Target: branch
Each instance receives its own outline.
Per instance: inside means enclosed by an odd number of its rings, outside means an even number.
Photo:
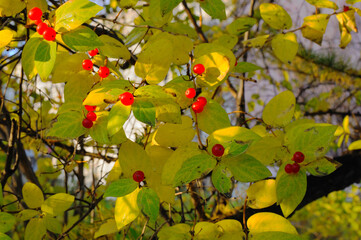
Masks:
[[[188,16],[192,23],[195,28],[195,29],[198,34],[198,35],[203,42],[208,43],[208,40],[201,28],[198,25],[185,0],[183,0],[182,3]]]

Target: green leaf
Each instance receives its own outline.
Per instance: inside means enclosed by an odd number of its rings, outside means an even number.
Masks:
[[[326,157],[323,158],[319,159],[318,159],[306,165],[304,169],[314,176],[324,176],[328,175],[333,172],[342,165],[342,164],[332,159],[330,159]]]
[[[127,195],[132,192],[138,187],[138,183],[131,179],[119,179],[119,180],[112,182],[107,189],[104,194],[104,197],[121,197]]]
[[[9,236],[5,234],[0,232],[0,240],[12,240]]]
[[[82,126],[82,121],[84,117],[82,113],[78,111],[68,111],[61,114],[57,117],[57,122],[55,123],[47,134],[47,136],[52,136],[62,138],[76,138],[86,133],[87,129]]]
[[[66,45],[67,44],[71,49],[82,52],[92,50],[101,46],[103,46],[103,44],[99,39],[97,35],[89,28],[87,27],[81,26],[77,28],[62,35],[62,39]]]
[[[361,149],[361,140],[358,140],[353,142],[349,145],[348,150],[350,151],[354,150],[358,150]]]
[[[283,232],[271,231],[273,232],[262,232],[255,234],[250,233],[250,240],[265,240],[263,239],[272,240],[300,240],[304,239],[297,235]]]
[[[44,218],[44,223],[47,230],[54,233],[59,234],[63,233],[62,232],[62,226],[60,222],[55,218],[51,216],[47,215]]]
[[[265,232],[282,232],[296,235],[298,234],[296,228],[285,218],[277,214],[269,212],[260,212],[262,213],[257,213],[251,216],[247,221],[247,225],[251,234],[253,235]],[[263,238],[267,240],[269,239],[267,238]]]
[[[35,51],[34,63],[38,73],[42,80],[45,81],[52,71],[55,63],[56,57],[56,50],[57,44],[56,42],[42,41],[38,46],[36,52]]]
[[[222,161],[224,165],[228,167],[237,181],[244,182],[252,182],[264,179],[272,175],[270,171],[261,163],[253,157],[249,155],[245,154],[240,155],[228,158],[226,158]]]
[[[209,1],[201,1],[200,4],[201,8],[209,15],[213,18],[216,19],[224,20],[227,18],[225,9],[225,5],[222,0],[213,0]]]
[[[109,113],[108,119],[107,126],[108,133],[110,137],[117,133],[118,131],[123,129],[124,124],[127,120],[129,116],[131,110],[131,106],[126,106],[119,101],[118,102],[114,104]]]
[[[292,32],[284,34],[277,34],[272,40],[271,44],[273,52],[279,60],[280,60],[284,63],[289,63],[293,60],[297,53],[298,49],[298,44],[296,34]]]
[[[283,135],[281,135],[276,137],[272,136],[266,136],[254,142],[251,145],[247,150],[247,154],[251,155],[252,156],[265,165],[270,165],[277,161],[277,160],[282,159],[282,153]]]
[[[305,1],[312,5],[313,5],[318,8],[330,8],[336,10],[338,9],[338,6],[334,2],[327,0],[307,0]]]
[[[37,74],[37,71],[35,67],[35,55],[36,51],[33,50],[38,48],[38,47],[43,41],[40,35],[36,33],[32,35],[32,37],[26,43],[23,50],[21,58],[22,65],[25,73],[29,81],[30,80]]]
[[[107,129],[108,124],[108,120],[109,112],[107,111],[103,111],[101,112],[97,112],[97,119],[91,129],[90,127],[89,135],[96,141],[101,144],[110,144],[110,142],[108,132],[108,127]],[[125,131],[121,128],[119,128],[117,132]]]
[[[30,220],[26,227],[25,232],[25,240],[36,240],[43,239],[43,237],[46,233],[46,228],[44,223],[44,219],[40,218],[34,218]]]
[[[30,182],[26,182],[28,183],[25,183],[22,189],[22,191],[23,197],[25,202],[29,208],[36,208],[40,207],[43,203],[44,201],[44,197],[42,192],[40,188],[36,185]]]
[[[137,198],[137,203],[143,214],[149,217],[151,221],[155,221],[157,219],[159,212],[160,205],[160,201],[158,196],[156,192],[153,189],[149,188],[143,187],[140,191]]]
[[[18,213],[17,218],[21,220],[22,221],[27,221],[39,214],[41,214],[38,211],[30,209],[26,209],[22,210],[22,211]]]
[[[179,171],[176,172],[173,182],[174,187],[182,185],[191,182],[191,181],[202,177],[208,174],[215,166],[217,162],[216,160],[207,154],[200,154],[191,157],[184,161]]]
[[[0,212],[0,232],[5,233],[12,229],[16,221],[16,218],[12,215],[8,213],[4,212]]]
[[[131,56],[129,51],[120,40],[117,40],[107,35],[102,35],[98,38],[103,44],[104,45],[99,47],[100,53],[104,55],[105,56],[112,58],[117,58],[117,59],[121,58],[127,60],[129,60]]]
[[[69,1],[65,3],[58,8],[55,13],[56,18],[55,25],[55,30],[59,32],[64,32],[69,31],[78,27],[95,15],[104,8],[90,1],[86,0],[77,0],[75,1]]]
[[[138,120],[151,126],[155,126],[156,120],[156,109],[154,105],[151,102],[147,101],[142,101],[137,98],[134,102],[132,106],[132,110],[135,118]]]
[[[231,126],[230,121],[227,113],[219,103],[213,100],[208,99],[208,101],[202,112],[197,114],[198,125],[201,130],[209,134],[219,129],[225,128]],[[194,113],[192,110],[192,115],[194,115]]]
[[[161,15],[163,16],[170,12],[181,2],[183,1],[181,0],[175,0],[171,1],[167,0],[160,0],[160,5]]]
[[[288,148],[291,154],[292,154],[298,151],[302,152],[305,156],[305,160],[304,163],[307,163],[311,161],[324,156],[327,152],[330,144],[334,139],[334,133],[338,126],[327,124],[316,124],[308,123],[304,124],[297,125],[286,132],[285,139],[285,144]]]
[[[46,201],[42,204],[41,209],[42,211],[50,214],[54,216],[58,216],[68,209],[73,204],[74,200],[74,196],[64,193],[58,193],[54,195],[45,200]]]
[[[277,202],[280,203],[283,214],[286,217],[290,215],[296,208],[300,204],[306,193],[307,185],[307,176],[305,170],[301,169],[297,174],[287,174],[284,170],[285,163],[280,168],[279,172],[278,172],[276,180],[276,184]]]
[[[304,20],[301,31],[303,36],[304,37],[320,45],[321,45],[323,38],[324,33],[325,33],[328,22],[330,18],[330,14],[315,14],[317,15],[313,15],[305,17]]]
[[[227,26],[227,30],[230,34],[239,35],[244,33],[248,31],[257,23],[257,19],[249,17],[240,17],[231,23]]]
[[[251,72],[262,69],[262,68],[254,64],[247,62],[239,62],[235,67],[232,71],[234,72],[243,73],[247,72]]]
[[[260,6],[260,13],[263,20],[271,27],[278,30],[279,29],[289,29],[292,25],[292,20],[288,13],[284,9],[284,8],[276,4],[270,3],[262,3]]]
[[[231,181],[232,174],[228,168],[222,164],[221,164],[219,165],[218,165],[213,169],[211,178],[212,180],[213,186],[221,193],[225,194],[226,196],[230,196],[232,191],[233,186],[232,179]]]
[[[262,117],[264,121],[267,125],[270,125],[276,127],[282,127],[288,124],[292,120],[294,113],[296,101],[295,97],[292,92],[288,91],[284,91],[273,98],[268,102],[264,109]]]
[[[221,45],[229,49],[233,49],[235,45],[236,45],[238,41],[238,37],[234,35],[227,34],[223,34],[215,40],[212,42],[215,44]]]
[[[95,239],[101,236],[110,234],[118,232],[117,226],[115,220],[113,219],[109,219],[104,223],[102,224],[97,232],[95,232],[94,237]]]

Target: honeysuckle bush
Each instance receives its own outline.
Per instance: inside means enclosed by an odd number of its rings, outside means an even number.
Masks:
[[[246,16],[227,18],[226,9],[232,9],[231,1],[211,0],[196,1],[164,0],[138,1],[111,1],[103,6],[88,0],[59,1],[33,0],[0,0],[0,13],[1,17],[0,44],[2,55],[1,77],[3,89],[1,97],[3,148],[0,202],[0,239],[83,239],[88,238],[143,239],[301,239],[296,229],[287,218],[293,214],[304,198],[307,190],[307,176],[325,176],[335,171],[341,164],[326,155],[329,151],[347,147],[351,135],[352,142],[348,150],[361,149],[360,141],[353,137],[348,113],[340,126],[305,117],[310,109],[328,111],[329,106],[325,101],[330,95],[311,100],[305,105],[298,103],[299,97],[290,82],[283,82],[276,95],[265,104],[256,93],[251,96],[263,110],[259,117],[251,114],[255,103],[244,106],[245,82],[255,83],[267,75],[267,67],[248,60],[247,55],[253,51],[268,51],[276,62],[292,70],[292,61],[297,62],[305,50],[298,43],[308,41],[321,45],[329,20],[335,17],[339,23],[340,48],[346,48],[352,38],[351,31],[357,32],[356,19],[361,13],[356,0],[347,0],[347,6],[339,6],[331,1],[307,1],[317,12],[304,17],[302,24],[298,25],[281,5],[264,1],[252,1],[244,6],[253,10]],[[222,92],[233,94],[238,105],[236,111],[225,107]],[[357,91],[360,86],[359,73],[347,73],[355,78],[353,98],[359,106],[360,96]],[[36,6],[43,14],[41,20],[29,14]],[[240,182],[250,186],[239,197],[234,193],[240,189]],[[282,213],[260,211],[278,204]],[[218,19],[219,26],[209,26],[203,18]],[[197,96],[191,97],[184,93],[190,88],[195,90]],[[44,32],[44,28],[56,30],[55,37]],[[246,213],[246,209],[260,210],[251,216]],[[239,212],[242,218],[225,219]],[[32,165],[27,157],[32,154],[36,162]],[[202,96],[202,105],[194,106]],[[237,118],[236,125],[231,117],[235,114]],[[39,30],[40,21],[46,24]]]

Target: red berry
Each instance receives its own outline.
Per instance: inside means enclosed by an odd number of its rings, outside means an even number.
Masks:
[[[53,28],[49,27],[48,28],[44,30],[43,35],[44,39],[48,41],[54,41],[56,37],[56,32]]]
[[[300,163],[304,161],[305,157],[303,153],[301,152],[295,152],[292,159],[294,161],[297,163]]]
[[[343,9],[344,12],[346,12],[350,10],[349,6],[344,6]]]
[[[100,67],[99,68],[98,73],[101,78],[105,78],[109,76],[110,72],[108,67],[104,66]]]
[[[42,35],[44,34],[44,32],[48,27],[48,25],[46,23],[42,22],[38,24],[36,29],[39,34]]]
[[[212,154],[217,157],[219,157],[223,156],[225,148],[224,150],[224,147],[220,144],[215,144],[212,149]]]
[[[137,172],[134,172],[133,176],[133,180],[139,183],[143,181],[145,177],[144,172],[140,171],[135,171]]]
[[[99,52],[97,48],[96,49],[89,51],[88,50],[88,54],[92,57],[93,57],[99,53],[97,52]]]
[[[37,25],[38,25],[43,22],[42,21],[41,19],[38,19],[33,22]]]
[[[204,110],[204,106],[199,102],[196,102],[192,104],[192,110],[196,113],[200,113]]]
[[[129,92],[126,92],[124,93],[120,95],[119,94],[119,99],[123,105],[128,106],[133,104],[134,100],[134,96]]]
[[[203,64],[196,64],[193,68],[193,72],[199,75],[203,74],[205,70],[205,68]]]
[[[88,119],[92,121],[94,121],[98,118],[97,117],[96,113],[95,113],[91,111],[89,112],[88,113],[86,117]]]
[[[93,126],[93,122],[90,120],[91,119],[85,118],[82,122],[83,127],[87,128],[91,128]]]
[[[235,64],[236,67],[238,63],[238,62],[236,59]]]
[[[196,102],[198,102],[204,107],[207,103],[207,99],[204,97],[201,97],[197,98]]]
[[[188,98],[194,98],[196,94],[196,90],[193,88],[188,88],[185,92],[185,96]]]
[[[289,174],[290,174],[294,171],[293,170],[292,164],[287,164],[285,167],[285,172]]]
[[[300,165],[298,163],[294,163],[293,165],[292,163],[292,172],[294,173],[298,173],[300,169]]]
[[[97,106],[85,105],[85,109],[90,112],[95,111],[96,107]]]
[[[31,9],[28,13],[28,17],[32,20],[34,21],[37,20],[41,19],[42,15],[43,14],[41,9],[37,7],[35,7]]]
[[[82,66],[84,70],[91,70],[93,67],[93,62],[89,59],[85,59],[84,61],[83,59]]]

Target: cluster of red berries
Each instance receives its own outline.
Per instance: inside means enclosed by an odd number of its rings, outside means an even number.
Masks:
[[[212,148],[212,154],[217,157],[219,157],[223,156],[225,150],[223,146],[224,145],[219,144],[215,144]]]
[[[83,127],[87,128],[91,128],[93,126],[93,122],[96,121],[97,117],[96,113],[94,113],[94,112],[96,108],[96,106],[85,105],[85,107],[88,112],[85,119],[82,122]]]
[[[110,72],[109,68],[105,66],[100,66],[98,70],[98,74],[101,78],[105,78],[109,76]],[[86,59],[82,61],[82,66],[84,70],[92,70],[93,68],[93,63],[90,59]],[[99,52],[97,48],[87,52],[92,57],[96,56]]]
[[[145,178],[144,172],[143,172],[139,170],[135,172],[134,172],[133,176],[133,180],[139,183],[143,181]]]
[[[302,163],[304,161],[305,157],[303,153],[301,152],[295,152],[292,159],[295,163],[291,164],[287,164],[285,167],[285,172],[289,174],[296,173],[298,173],[300,169],[300,167],[299,163]]]
[[[198,97],[196,101],[192,104],[192,110],[196,113],[201,113],[204,109],[204,107],[207,103],[207,99],[204,97]],[[193,88],[188,88],[185,92],[185,96],[188,98],[194,98],[196,95],[196,90]]]
[[[43,13],[41,9],[37,7],[35,7],[31,9],[28,14],[29,19],[33,20],[37,26],[36,29],[36,30],[39,34],[43,36],[44,39],[48,41],[54,41],[56,37],[56,31],[51,27],[49,27],[47,23],[43,22],[42,21],[42,17]]]

